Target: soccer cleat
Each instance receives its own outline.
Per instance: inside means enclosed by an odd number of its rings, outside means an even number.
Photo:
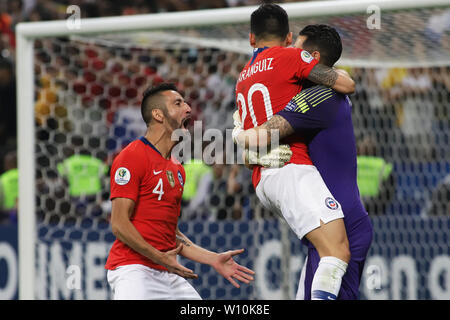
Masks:
[[[324,291],[320,290],[314,290],[312,293],[312,300],[336,300],[337,298],[335,295],[329,292]]]

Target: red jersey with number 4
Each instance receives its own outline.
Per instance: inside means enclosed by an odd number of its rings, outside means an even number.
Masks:
[[[242,121],[245,130],[261,125],[269,119],[275,114],[285,108],[288,103],[297,93],[301,91],[303,82],[308,76],[313,67],[318,63],[308,52],[298,48],[277,46],[255,49],[252,59],[247,64],[241,72],[236,85],[236,102],[238,106]],[[293,153],[289,163],[312,165],[305,142],[300,136],[292,136],[282,141],[282,143],[288,143]],[[256,166],[253,172],[252,180],[255,187],[259,183],[260,177],[261,167]]]
[[[174,159],[166,160],[146,138],[142,137],[131,143],[114,159],[111,170],[110,186],[111,190],[110,199],[119,198],[127,198],[135,201],[135,210],[130,219],[135,228],[150,245],[163,252],[176,248],[176,230],[181,207],[181,200],[184,186],[185,174],[183,166]],[[121,265],[140,264],[159,270],[168,270],[136,252],[116,238],[109,253],[105,268],[112,270]]]

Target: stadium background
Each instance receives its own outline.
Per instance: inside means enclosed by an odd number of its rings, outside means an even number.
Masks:
[[[144,131],[138,108],[140,95],[147,85],[165,81],[176,82],[193,108],[194,120],[203,120],[204,130],[215,128],[222,130],[232,127],[231,115],[234,109],[234,82],[248,55],[211,48],[201,48],[189,46],[149,47],[134,50],[94,39],[48,39],[36,42],[36,142],[38,226],[37,269],[38,283],[37,299],[100,299],[111,298],[103,267],[109,247],[114,239],[109,226],[110,205],[108,200],[109,166],[117,152]],[[375,227],[375,235],[361,288],[363,299],[450,299],[449,217],[449,98],[450,76],[449,66],[404,68],[398,67],[353,67],[347,69],[356,80],[357,90],[351,98],[354,108],[353,116],[359,155],[377,158],[360,158],[361,171],[366,173],[360,182],[367,195],[364,200]],[[211,166],[191,165],[192,178],[201,177],[185,199],[180,227],[194,242],[217,251],[243,247],[248,250],[238,260],[263,275],[253,284],[236,290],[208,267],[181,260],[201,276],[193,283],[204,299],[285,299],[294,295],[305,252],[292,233],[282,235],[278,219],[259,205],[250,182],[250,172],[241,166],[216,164]],[[67,1],[4,1],[1,10],[0,100],[3,114],[0,126],[1,150],[0,173],[6,173],[11,168],[17,143],[16,133],[14,59],[15,55],[14,26],[21,21],[40,21],[66,18]],[[80,6],[83,17],[93,17],[213,8],[258,4],[258,1],[168,1],[96,2],[69,2]],[[17,217],[15,207],[2,209],[0,232],[0,297],[5,299],[17,298]],[[363,32],[357,42],[348,37],[352,27],[346,21],[335,21],[343,38],[345,51],[358,50],[369,35]],[[69,265],[78,266],[83,276],[79,288],[68,288]],[[450,30],[449,26],[443,28],[441,37],[434,44],[449,56]],[[86,157],[92,171],[85,176],[76,168],[79,163],[66,161],[79,154]],[[410,46],[417,56],[426,55],[429,43],[415,40],[412,36]],[[290,276],[289,297],[283,292],[281,277],[286,271]],[[288,247],[289,271],[283,270],[281,253]],[[381,176],[379,184],[370,185]]]

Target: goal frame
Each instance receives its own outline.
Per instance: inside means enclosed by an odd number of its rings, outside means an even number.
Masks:
[[[83,18],[79,28],[69,28],[66,20],[38,22],[27,22],[19,23],[16,28],[16,55],[17,134],[18,167],[19,171],[18,227],[19,293],[19,300],[31,300],[35,298],[35,268],[36,220],[35,160],[33,156],[35,152],[34,77],[34,40],[42,38],[78,35],[86,35],[133,32],[198,26],[219,25],[248,22],[251,14],[258,6],[246,6],[248,7],[227,8],[127,16],[96,18]],[[345,14],[368,13],[368,7],[374,5],[379,7],[381,11],[389,11],[448,6],[448,0],[429,0],[425,2],[416,2],[408,0],[360,0],[356,2],[352,0],[326,1],[279,4],[288,12],[290,18],[312,17]]]

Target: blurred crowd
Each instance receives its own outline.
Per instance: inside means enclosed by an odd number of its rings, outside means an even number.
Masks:
[[[202,132],[213,127],[223,132],[232,126],[235,80],[248,59],[249,55],[212,48],[191,46],[176,48],[131,48],[105,45],[92,40],[45,39],[36,41],[36,152],[38,197],[37,202],[39,219],[47,222],[73,224],[82,219],[108,221],[110,211],[109,192],[109,168],[115,155],[130,142],[145,132],[139,109],[141,93],[149,86],[164,81],[175,82],[193,109],[193,120],[203,121]],[[358,85],[351,98],[354,108],[353,117],[358,146],[358,182],[363,199],[370,214],[403,213],[424,210],[425,215],[450,214],[449,180],[442,177],[450,171],[448,141],[450,134],[450,66],[429,68],[383,68],[379,67],[347,68]],[[66,18],[69,1],[18,0],[1,2],[0,15],[0,99],[2,114],[0,121],[0,198],[1,208],[0,222],[16,222],[17,200],[16,109],[14,58],[15,53],[14,28],[19,21],[36,21]],[[187,178],[183,200],[183,219],[242,219],[273,216],[257,202],[251,182],[251,172],[241,165],[207,164],[193,158],[185,163]],[[257,4],[262,1],[217,0],[121,1],[79,1],[69,2],[80,6],[83,17],[93,17],[214,8]],[[352,27],[348,24],[340,22],[344,45],[350,52],[359,48],[345,36]],[[225,159],[233,147],[224,143],[219,153]]]

